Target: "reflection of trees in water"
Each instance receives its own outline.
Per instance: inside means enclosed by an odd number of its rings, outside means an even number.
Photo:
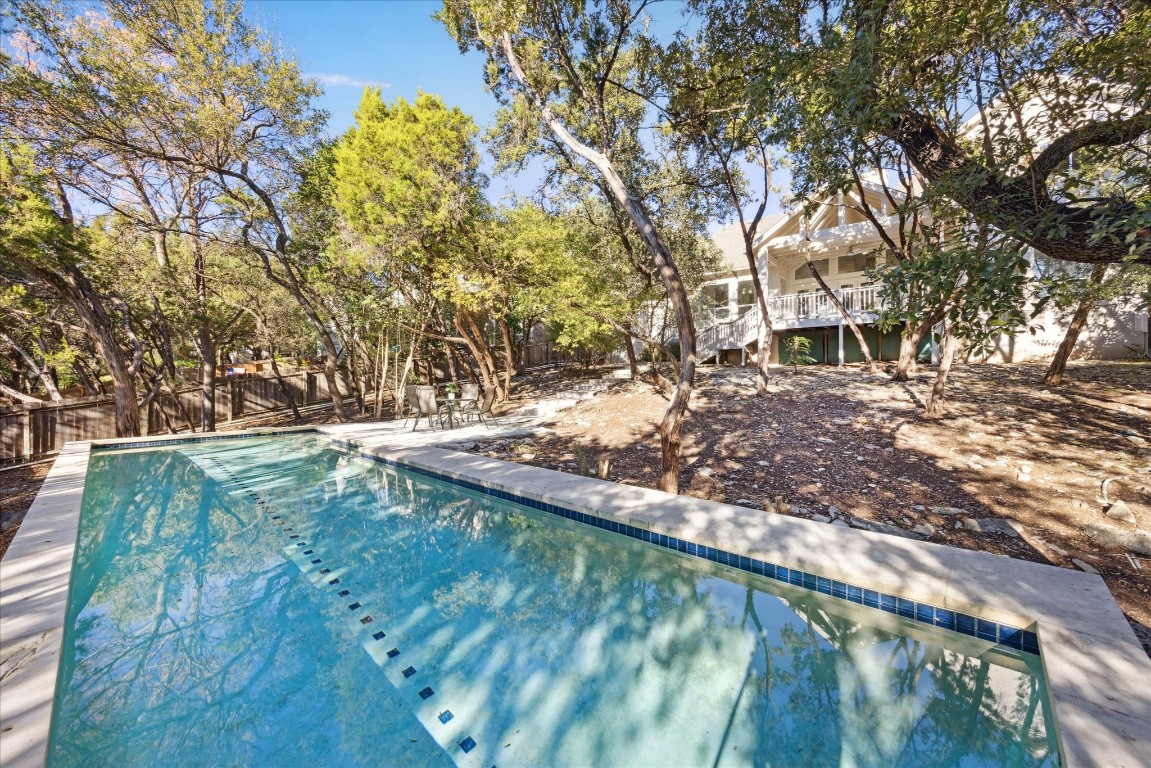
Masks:
[[[837,765],[957,765],[964,759],[987,765],[1042,765],[1047,751],[1043,694],[1034,675],[1021,675],[1015,691],[995,682],[992,664],[834,614],[835,601],[811,593],[779,597],[716,580],[738,578],[708,563],[688,563],[641,543],[624,541],[560,521],[543,523],[533,514],[367,462],[339,463],[339,453],[315,452],[242,468],[326,562],[344,573],[343,582],[409,654],[422,645],[421,671],[443,697],[453,690],[482,689],[485,714],[474,723],[482,757],[507,765],[507,754],[556,762],[574,753],[600,764],[617,763],[655,731],[683,741],[682,763],[744,762],[782,766]],[[398,739],[377,721],[401,716],[409,729],[418,700],[411,690],[373,708],[362,691],[389,687],[357,645],[362,632],[339,599],[306,585],[281,556],[268,530],[248,504],[231,501],[186,456],[116,455],[115,469],[94,467],[89,480],[92,496],[109,500],[103,520],[85,519],[79,547],[97,566],[77,572],[71,612],[78,622],[77,648],[68,651],[64,670],[79,682],[61,704],[72,746],[60,764],[141,763],[152,754],[192,754],[191,762],[259,762],[273,755],[338,754],[344,764],[373,764],[384,750],[411,749],[400,762],[413,764],[446,759],[426,740]],[[311,724],[294,730],[266,720],[267,696],[291,721]],[[319,610],[329,616],[319,635],[294,630],[314,620]],[[183,712],[140,707],[140,701],[181,701]],[[735,658],[720,680],[703,662]],[[351,471],[364,471],[363,482],[338,479]],[[138,754],[141,739],[155,743],[154,753]],[[611,722],[595,723],[596,712],[611,712]],[[301,690],[296,680],[325,682]],[[557,751],[578,741],[580,752]]]
[[[314,620],[317,609],[294,567],[288,566],[269,536],[250,503],[228,497],[180,452],[94,457],[87,498],[98,499],[101,509],[86,508],[79,544],[81,564],[69,611],[76,624],[62,667],[70,684],[56,714],[55,765],[152,765],[174,760],[186,765],[295,763],[310,754],[371,765],[387,742],[366,725],[376,717],[359,698],[351,707],[339,694],[366,687],[354,677],[373,667],[366,660],[319,671],[329,685],[311,686],[325,657],[315,649],[314,634],[300,629]],[[345,731],[376,735],[366,740],[344,739]]]
[[[734,626],[753,636],[757,645],[728,720],[728,731],[739,732],[741,718],[751,718],[757,737],[749,752],[753,762],[777,765],[883,765],[956,764],[972,754],[991,764],[1041,765],[1050,750],[1035,721],[1043,696],[1034,676],[1023,675],[1014,694],[987,685],[991,663],[945,651],[913,638],[873,629],[826,611],[830,599],[812,596],[787,601],[799,619],[764,626],[758,605],[776,598],[748,589],[743,611],[708,594],[703,573],[688,567],[667,567],[667,555],[647,546],[613,540],[557,522],[551,524],[457,489],[448,489],[377,467],[371,479],[377,490],[350,516],[368,520],[370,509],[387,509],[376,523],[387,528],[388,548],[355,552],[356,564],[386,582],[387,601],[408,611],[419,604],[434,609],[409,629],[413,637],[436,637],[444,649],[437,674],[475,680],[476,668],[466,658],[453,660],[450,647],[483,647],[483,678],[527,681],[540,673],[557,683],[571,673],[589,636],[601,638],[597,668],[579,671],[579,693],[564,704],[570,716],[558,719],[550,732],[530,734],[532,739],[557,744],[597,706],[628,695],[649,665],[667,670],[714,649]],[[487,707],[514,721],[549,702],[494,685],[488,691]],[[615,722],[604,730],[597,754],[608,760],[619,735],[661,725],[645,716],[630,722]],[[674,688],[659,692],[656,712],[670,715],[693,690]],[[722,754],[723,743],[706,761]]]
[[[827,599],[803,595],[786,598],[788,606],[804,623],[787,624],[779,632],[780,645],[772,647],[765,636],[753,665],[761,665],[763,656],[776,655],[775,667],[788,666],[788,674],[776,674],[753,717],[763,727],[755,761],[774,765],[957,766],[964,764],[1024,766],[1054,765],[1055,746],[1044,734],[1043,709],[1047,702],[1036,670],[1012,672],[1005,668],[999,670],[1001,681],[1015,676],[1015,686],[991,685],[997,665],[988,660],[953,652],[908,636],[862,625],[856,619],[831,614]],[[812,722],[821,723],[823,741],[810,739]],[[748,611],[754,614],[756,604],[749,589]]]

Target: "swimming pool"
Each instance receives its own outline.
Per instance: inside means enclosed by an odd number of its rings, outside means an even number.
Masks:
[[[49,759],[56,765],[140,764],[525,765],[1055,765],[1057,754],[1039,657],[665,549],[352,455],[314,434],[95,452],[91,455],[69,604]]]

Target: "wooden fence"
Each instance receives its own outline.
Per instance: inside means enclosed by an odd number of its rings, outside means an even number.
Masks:
[[[74,399],[60,403],[26,404],[0,408],[0,464],[30,461],[54,454],[70,441],[115,437],[115,408],[113,398],[109,396]],[[288,401],[278,381],[273,377],[249,375],[219,381],[216,385],[216,407],[217,423],[222,424],[246,416],[289,408]],[[200,389],[196,387],[157,395],[140,418],[146,434],[191,431],[190,423],[198,429],[201,403]],[[284,383],[299,407],[330,401],[327,381],[321,373],[302,371],[283,375]]]

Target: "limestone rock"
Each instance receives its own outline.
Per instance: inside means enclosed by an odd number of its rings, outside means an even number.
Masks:
[[[819,514],[815,514],[810,517],[814,521],[822,523],[827,523],[831,522],[832,518],[826,515]]]
[[[828,506],[828,514],[833,517],[840,514],[840,510],[835,506]]]
[[[851,522],[855,527],[874,532],[916,539],[921,538],[920,534],[906,530],[894,525],[860,518],[852,518]]]
[[[701,476],[706,478],[714,476],[714,470],[708,467],[701,467],[696,473]]]
[[[931,507],[930,511],[936,514],[947,515],[953,515],[966,514],[963,509],[952,507]]]
[[[992,518],[988,519],[978,519],[970,518],[964,521],[964,527],[971,531],[988,534],[1000,534],[1019,539],[1023,527],[1018,521]]]
[[[913,531],[927,538],[933,537],[937,530],[930,523],[923,523],[913,527]]]
[[[1107,517],[1132,524],[1137,522],[1134,514],[1127,504],[1121,500],[1117,500],[1108,507],[1105,513]]]
[[[1085,572],[1097,575],[1101,573],[1095,568],[1089,564],[1077,558],[1072,558],[1072,563],[1076,565],[1081,570]]]
[[[1096,543],[1108,549],[1119,549],[1145,556],[1151,556],[1151,532],[1140,530],[1131,531],[1100,523],[1088,523],[1084,528],[1084,532]]]

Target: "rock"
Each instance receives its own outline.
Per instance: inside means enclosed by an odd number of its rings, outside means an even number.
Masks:
[[[840,510],[835,506],[828,506],[827,510],[829,515],[836,516],[840,514]]]
[[[476,447],[476,442],[464,442],[453,445],[453,449],[461,451],[469,451]]]
[[[911,507],[912,510],[917,511],[925,511],[926,507],[923,505],[917,504],[913,504]]]
[[[930,523],[923,523],[913,527],[913,531],[927,538],[934,536],[937,530]]]
[[[1121,500],[1117,500],[1107,508],[1105,513],[1107,517],[1132,524],[1137,522],[1135,515],[1125,502]]]
[[[964,527],[971,531],[988,534],[996,534],[1005,535],[1014,538],[1019,538],[1023,526],[1018,521],[1002,519],[978,519],[970,518],[964,521]]]
[[[911,483],[913,481],[909,478],[905,477],[898,477],[895,479],[899,482],[907,483]]]
[[[1151,532],[1140,530],[1131,531],[1100,523],[1093,522],[1084,526],[1084,532],[1096,543],[1108,549],[1120,549],[1146,556],[1151,556]]]
[[[894,448],[892,447],[887,447],[883,449],[885,453],[889,454],[893,454],[894,452]]]
[[[918,539],[922,537],[914,532],[903,529],[897,526],[885,523],[873,521],[861,518],[852,518],[851,522],[853,526],[869,531],[908,538]]]
[[[755,505],[753,501],[749,499],[737,499],[734,503],[740,506],[750,506]]]
[[[761,460],[756,463],[760,466],[769,466],[769,462]]]
[[[701,467],[697,472],[697,474],[705,478],[714,476],[714,470],[708,467]]]
[[[953,515],[966,514],[964,510],[960,508],[950,507],[931,507],[930,511],[936,514],[947,515]]]
[[[1124,436],[1128,441],[1136,445],[1141,446],[1146,444],[1147,440],[1141,436],[1128,434]]]
[[[874,444],[866,443],[865,445],[864,443],[864,448],[870,450],[879,450],[880,446]]]
[[[535,459],[535,453],[524,453],[519,456],[524,460],[528,460],[529,461]]]
[[[1021,463],[1019,471],[1022,474],[1031,474],[1032,470],[1032,465],[1029,463]]]
[[[834,519],[831,524],[842,527],[850,527],[847,522],[841,519]]]
[[[1072,558],[1072,563],[1076,565],[1081,570],[1091,574],[1100,575],[1100,572],[1095,568],[1089,564],[1077,558]]]
[[[831,522],[832,518],[828,516],[820,514],[813,514],[810,519],[817,522],[823,523],[827,523]]]

